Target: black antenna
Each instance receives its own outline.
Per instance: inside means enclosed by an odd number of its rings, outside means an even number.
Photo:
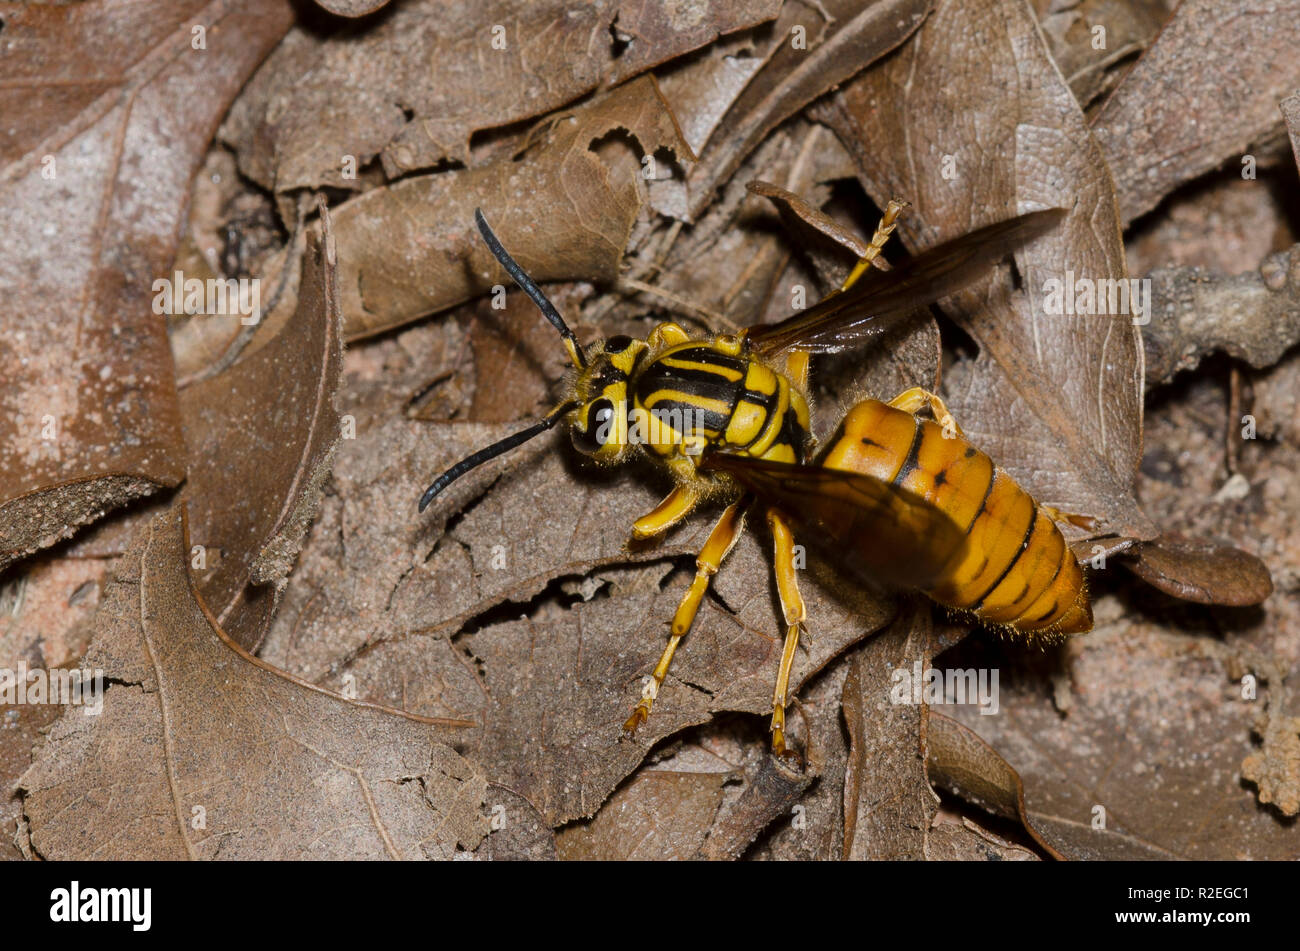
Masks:
[[[505,453],[553,427],[566,413],[580,405],[577,401],[569,401],[557,407],[536,423],[526,429],[511,435],[465,458],[438,477],[424,492],[419,503],[419,511],[423,512],[435,497],[461,476],[482,464]]]
[[[488,225],[480,209],[476,207],[475,214],[476,224],[488,248],[520,288],[526,292],[549,322],[558,330],[564,340],[572,361],[580,369],[587,368],[580,343],[552,303],[521,267],[504,248]]]

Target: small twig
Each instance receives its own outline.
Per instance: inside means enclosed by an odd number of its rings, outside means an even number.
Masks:
[[[1230,366],[1229,377],[1227,416],[1227,424],[1225,432],[1225,466],[1230,477],[1237,473],[1239,466],[1240,440],[1238,436],[1238,428],[1241,415],[1241,376],[1239,367],[1235,362]]]

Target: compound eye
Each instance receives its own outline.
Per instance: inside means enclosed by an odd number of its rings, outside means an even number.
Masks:
[[[614,412],[614,405],[609,399],[601,398],[590,403],[586,413],[585,430],[574,427],[572,436],[575,447],[584,453],[593,454],[609,441],[613,432]]]
[[[626,335],[616,335],[607,339],[604,345],[605,353],[614,354],[622,353],[632,345],[632,338]]]

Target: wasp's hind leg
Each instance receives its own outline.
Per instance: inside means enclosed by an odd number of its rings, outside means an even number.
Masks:
[[[841,292],[848,290],[857,282],[880,254],[889,237],[895,229],[902,211],[909,206],[907,202],[891,199],[882,218],[877,227],[866,253],[861,257],[840,288]]]
[[[938,395],[919,387],[911,387],[887,402],[890,406],[913,414],[928,404],[936,421],[946,430],[950,430],[956,436],[962,436],[962,430],[950,413],[945,403]]]
[[[642,698],[624,725],[624,730],[629,734],[634,734],[637,728],[646,721],[667,673],[677,647],[692,625],[711,579],[718,571],[723,561],[743,532],[745,510],[748,506],[748,499],[742,498],[728,507],[719,519],[696,559],[696,575],[680,603],[672,621],[668,643],[643,691]]]
[[[790,671],[806,616],[805,606],[798,588],[793,535],[786,521],[777,511],[769,509],[767,515],[768,522],[774,541],[774,573],[786,627],[786,632],[774,694],[771,727],[773,753],[798,760],[798,753],[786,748],[785,725],[785,713],[788,697]]]
[[[1098,526],[1098,520],[1092,516],[1065,512],[1048,505],[1039,503],[1039,507],[1047,517],[1057,522],[1063,522],[1088,531],[1095,531]]]

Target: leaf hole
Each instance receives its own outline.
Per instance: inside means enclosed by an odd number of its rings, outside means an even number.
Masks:
[[[632,38],[618,30],[617,25],[617,16],[610,24],[609,31],[611,39],[610,50],[611,57],[614,59],[620,59],[631,45]]]

